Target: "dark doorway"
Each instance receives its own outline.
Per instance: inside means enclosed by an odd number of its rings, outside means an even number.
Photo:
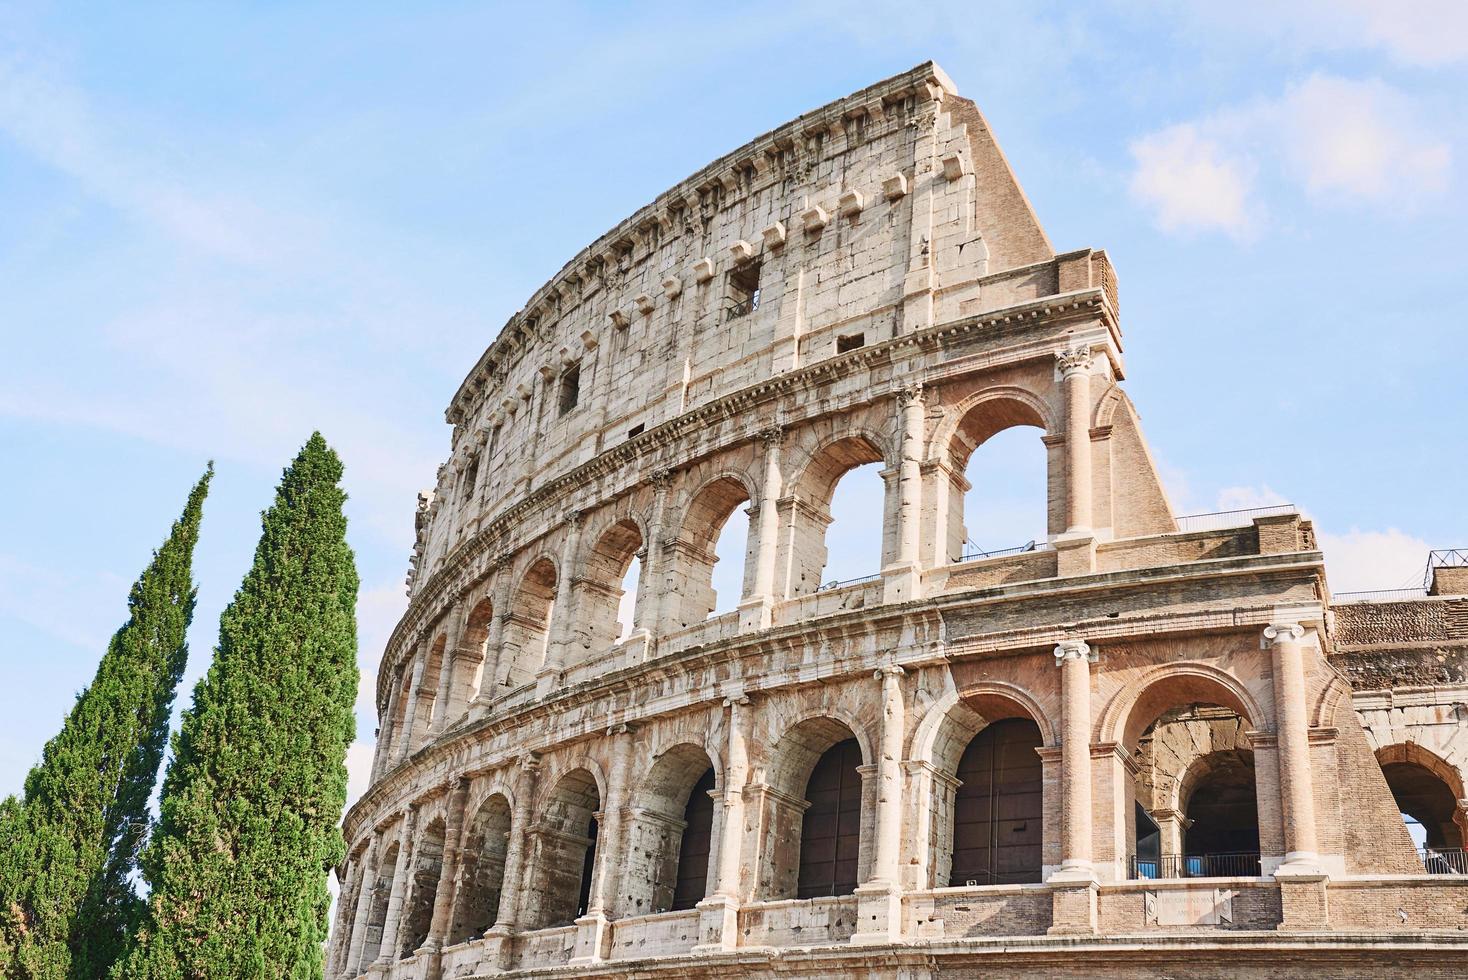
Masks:
[[[821,756],[809,778],[805,795],[810,805],[803,816],[798,889],[797,897],[806,898],[852,894],[857,885],[862,793],[861,775],[862,756],[858,740],[851,738],[834,745]]]
[[[590,892],[594,873],[598,832],[598,823],[597,819],[591,819],[588,836],[589,840],[584,853],[581,877],[578,894],[576,910],[576,917],[580,917],[588,913]]]
[[[956,775],[961,783],[955,801],[951,886],[1028,883],[1041,881],[1043,828],[1041,759],[1036,751],[1042,744],[1041,732],[1032,720],[1015,718],[999,720],[987,726],[973,738],[960,760]]]
[[[1185,855],[1253,854],[1259,852],[1258,812],[1252,751],[1225,750],[1212,753],[1198,763],[1205,769],[1197,778],[1184,807],[1189,824],[1183,834]]]
[[[710,795],[715,785],[715,772],[710,767],[694,786],[684,812],[685,825],[679,849],[677,872],[672,908],[676,910],[692,908],[705,897],[714,809],[714,801]]]

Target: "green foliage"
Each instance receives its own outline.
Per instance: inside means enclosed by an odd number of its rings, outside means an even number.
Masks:
[[[175,691],[187,661],[186,632],[196,603],[191,564],[202,512],[213,470],[212,464],[190,493],[184,512],[129,593],[129,620],[113,637],[90,686],[80,694],[67,719],[25,781],[23,802],[11,797],[0,804],[0,964],[4,977],[56,980],[103,977],[119,955],[127,924],[141,904],[129,883],[147,824],[147,807],[162,758]]]
[[[354,733],[353,709],[358,682],[354,609],[359,578],[346,539],[340,461],[317,432],[283,475],[272,507],[265,512],[254,563],[221,620],[220,640],[210,669],[198,685],[174,743],[174,757],[164,782],[160,823],[141,859],[151,892],[126,957],[118,963],[113,976],[125,978],[320,978],[328,908],[327,873],[345,855],[339,825],[346,794],[345,755]]]

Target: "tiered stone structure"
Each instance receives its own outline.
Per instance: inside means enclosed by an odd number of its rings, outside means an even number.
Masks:
[[[1431,976],[1461,975],[1468,924],[1468,876],[1445,874],[1462,855],[1468,739],[1468,597],[1333,605],[1310,523],[1291,508],[1180,523],[1172,514],[1126,392],[1115,275],[1104,251],[1054,252],[978,110],[928,63],[806,115],[740,148],[666,193],[577,255],[509,321],[452,398],[453,453],[420,503],[408,610],[388,642],[377,679],[380,726],[372,787],[349,811],[328,977],[860,975],[864,977],[1376,975],[1388,965]],[[965,463],[994,434],[1015,425],[1036,428],[1048,461],[1048,538],[1032,551],[964,559]],[[832,489],[850,468],[883,466],[882,563],[870,579],[822,589]],[[711,617],[714,540],[739,505],[751,514],[741,598],[733,612]],[[635,556],[643,568],[629,635],[617,623],[622,580]],[[1425,866],[1400,812],[1419,818],[1434,849]]]

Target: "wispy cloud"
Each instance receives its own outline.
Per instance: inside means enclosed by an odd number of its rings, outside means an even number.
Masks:
[[[1302,192],[1319,204],[1340,207],[1372,207],[1385,212],[1410,211],[1443,194],[1449,185],[1451,147],[1418,120],[1417,108],[1407,95],[1379,80],[1355,80],[1317,73],[1288,88],[1280,97],[1222,110],[1194,121],[1175,124],[1138,138],[1130,145],[1134,166],[1129,187],[1133,198],[1150,210],[1159,228],[1169,232],[1221,232],[1242,240],[1257,234],[1268,221],[1270,206],[1260,171],[1266,171],[1289,192]]]

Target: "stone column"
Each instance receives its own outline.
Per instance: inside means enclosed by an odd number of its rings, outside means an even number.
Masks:
[[[362,857],[355,861],[348,857],[348,872],[341,884],[336,903],[335,916],[329,935],[324,972],[326,978],[337,977],[343,972],[354,926],[356,908],[366,874],[366,869],[363,862],[367,856],[365,850]]]
[[[1061,736],[1061,807],[1062,811],[1061,868],[1048,879],[1054,885],[1051,933],[1093,933],[1096,929],[1096,900],[1098,887],[1092,859],[1092,772],[1090,742],[1091,717],[1090,704],[1090,664],[1096,661],[1096,655],[1084,640],[1070,639],[1061,642],[1054,650],[1057,665],[1061,672],[1062,727]]]
[[[634,616],[637,626],[632,632],[632,637],[647,636],[646,656],[650,658],[655,653],[656,633],[662,626],[667,593],[664,546],[667,500],[673,481],[673,470],[659,469],[651,474],[654,498],[644,551],[645,555]]]
[[[379,870],[376,865],[378,860],[378,840],[374,835],[362,857],[363,879],[360,885],[351,922],[351,930],[341,976],[347,978],[359,976],[363,965],[361,961],[373,897],[377,889]]]
[[[921,597],[922,472],[924,409],[922,384],[904,387],[898,394],[902,437],[899,462],[896,549],[893,563],[883,570],[884,603],[900,602]]]
[[[499,904],[494,925],[484,935],[486,951],[484,962],[499,969],[507,968],[512,946],[509,940],[519,928],[525,886],[524,879],[525,852],[532,812],[532,803],[540,770],[539,756],[531,752],[521,760],[501,885]]]
[[[450,721],[451,703],[454,671],[459,667],[458,645],[463,636],[469,610],[465,601],[469,590],[465,588],[458,591],[455,601],[458,607],[454,628],[447,633],[440,666],[440,671],[429,732],[431,737],[444,730]]]
[[[379,718],[371,777],[374,783],[395,756],[395,739],[397,734],[391,723],[401,687],[401,673],[393,670],[390,674],[390,683],[387,702]]]
[[[537,694],[542,697],[550,693],[558,683],[568,655],[568,648],[574,637],[572,618],[574,613],[574,584],[582,523],[582,516],[579,511],[572,511],[567,516],[565,523],[566,528],[550,625],[552,634],[547,639],[545,663],[537,673]]]
[[[1297,623],[1276,623],[1265,628],[1264,637],[1275,653],[1272,666],[1278,738],[1282,809],[1286,849],[1285,862],[1280,870],[1314,872],[1319,870],[1312,774],[1309,753],[1309,729],[1301,639],[1305,629]]]
[[[487,683],[482,680],[478,690],[474,696],[472,704],[477,706],[485,704],[498,694],[502,671],[507,668],[503,661],[504,629],[509,616],[512,583],[510,577],[509,556],[502,556],[495,561],[500,570],[491,599],[491,619],[484,652],[484,666],[481,677],[488,677]]]
[[[462,837],[470,779],[459,778],[448,799],[445,824],[444,851],[428,935],[422,949],[430,954],[429,977],[437,977],[440,970],[440,953],[446,943],[457,893],[459,864],[462,856]]]
[[[1057,365],[1061,375],[1065,404],[1066,531],[1054,543],[1058,553],[1058,567],[1060,575],[1085,574],[1095,570],[1095,540],[1092,531],[1092,473],[1090,439],[1090,371],[1093,355],[1088,344],[1056,354]]]
[[[879,751],[876,767],[875,848],[870,879],[856,889],[859,927],[852,937],[852,943],[889,943],[901,938],[900,852],[903,835],[902,752],[905,727],[905,706],[901,683],[905,672],[898,665],[888,665],[876,671],[874,676],[881,682],[882,710]]]
[[[416,725],[416,715],[419,698],[419,693],[426,662],[426,651],[422,649],[421,644],[415,648],[414,660],[409,689],[409,697],[401,718],[402,731],[397,734],[398,742],[395,755],[398,760],[404,759],[411,753],[413,736]]]
[[[383,925],[381,945],[375,964],[387,967],[395,961],[398,951],[401,912],[411,874],[418,807],[411,804],[404,817],[399,837],[399,851]]]
[[[740,626],[743,631],[769,628],[774,600],[779,533],[779,513],[776,503],[782,491],[782,475],[780,465],[780,452],[784,436],[784,427],[775,425],[759,434],[764,444],[763,472],[757,519],[757,556],[751,594],[740,603]]]
[[[736,949],[738,943],[738,911],[741,898],[741,872],[745,817],[744,792],[748,777],[748,730],[751,700],[740,692],[725,699],[724,706],[728,709],[722,818],[718,832],[719,840],[716,890],[697,905],[700,910],[699,942],[694,950],[708,952]]]
[[[627,783],[631,765],[632,729],[624,724],[607,733],[614,740],[613,755],[608,776],[607,798],[603,805],[586,914],[575,921],[578,928],[575,954],[571,963],[590,963],[605,959],[609,956],[612,933],[611,919],[614,915],[620,868],[625,860],[623,834],[627,804]]]

